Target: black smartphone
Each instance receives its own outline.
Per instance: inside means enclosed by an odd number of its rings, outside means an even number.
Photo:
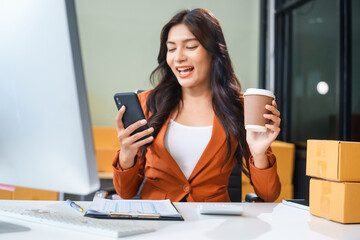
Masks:
[[[125,128],[126,128],[132,124],[142,119],[145,119],[144,113],[138,98],[137,94],[133,92],[129,92],[131,93],[117,93],[114,95],[114,99],[118,110],[124,105],[125,105],[126,109],[122,119]],[[130,134],[132,135],[145,130],[149,128],[147,124],[142,126],[137,129],[132,133]],[[150,136],[150,134],[146,136],[145,136],[138,140],[139,141],[144,139]]]

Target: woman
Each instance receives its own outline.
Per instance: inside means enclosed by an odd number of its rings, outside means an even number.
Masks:
[[[146,179],[140,194],[141,199],[164,199],[168,198],[172,201],[193,201],[197,202],[210,201],[225,202],[230,201],[227,189],[230,174],[237,160],[242,164],[244,173],[250,178],[257,195],[266,201],[275,201],[280,192],[280,184],[276,168],[276,160],[269,147],[279,133],[280,115],[275,102],[265,107],[273,114],[263,115],[272,122],[266,125],[268,131],[264,133],[246,132],[244,128],[243,103],[240,84],[234,73],[220,24],[212,13],[203,9],[179,11],[162,29],[160,50],[158,58],[158,66],[151,75],[152,84],[158,82],[153,90],[138,95],[147,119],[137,122],[125,129],[122,123],[122,117],[126,109],[121,107],[116,117],[116,123],[121,149],[116,155],[113,163],[114,169],[114,185],[117,192],[122,198],[133,198],[146,175]],[[131,135],[134,130],[147,123],[149,127],[146,131]],[[153,135],[143,140],[136,141],[149,134]]]

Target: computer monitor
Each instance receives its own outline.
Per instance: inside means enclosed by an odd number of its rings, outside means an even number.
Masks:
[[[74,0],[0,0],[0,176],[0,184],[4,184],[49,190],[83,195],[95,191],[99,188],[99,182],[93,144],[88,104],[82,62]]]

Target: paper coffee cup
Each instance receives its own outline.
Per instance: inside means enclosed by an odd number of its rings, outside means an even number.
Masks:
[[[244,108],[245,128],[246,130],[258,132],[267,132],[267,128],[264,126],[271,120],[264,118],[263,114],[267,114],[271,112],[265,108],[265,105],[272,105],[272,101],[276,98],[273,92],[268,90],[263,89],[249,88],[244,94]]]

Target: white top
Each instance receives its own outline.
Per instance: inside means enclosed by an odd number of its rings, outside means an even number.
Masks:
[[[180,168],[187,179],[189,178],[192,172],[211,138],[212,126],[200,127],[195,127],[183,125],[178,123],[171,119],[169,124],[164,138],[165,146],[167,150],[177,163]]]

